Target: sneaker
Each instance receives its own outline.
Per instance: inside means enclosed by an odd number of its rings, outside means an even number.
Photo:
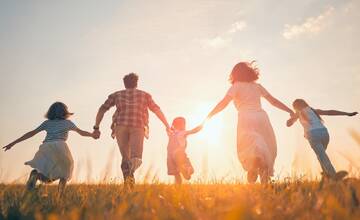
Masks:
[[[340,171],[336,173],[334,177],[335,182],[336,181],[340,181],[345,178],[348,174],[348,172],[346,171]]]
[[[31,191],[32,190],[35,188],[38,177],[38,172],[36,170],[32,170],[30,174],[29,178],[26,184],[27,189]]]

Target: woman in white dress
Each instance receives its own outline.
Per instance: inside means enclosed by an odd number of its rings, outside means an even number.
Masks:
[[[238,112],[237,141],[237,147],[238,157],[245,171],[247,171],[247,178],[249,183],[255,183],[259,175],[262,183],[267,183],[273,174],[273,169],[275,160],[277,153],[277,147],[276,140],[273,129],[267,114],[262,108],[261,103],[261,96],[268,101],[274,106],[292,115],[295,113],[279,100],[275,98],[261,85],[256,82],[259,74],[257,68],[253,67],[253,63],[239,62],[233,69],[230,75],[230,81],[232,85],[225,96],[208,115],[208,119],[220,112],[232,101],[233,101]]]

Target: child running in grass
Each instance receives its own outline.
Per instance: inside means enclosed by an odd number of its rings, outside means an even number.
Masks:
[[[186,130],[186,122],[185,118],[181,117],[176,117],[173,121],[171,129],[168,132],[169,140],[167,148],[167,159],[168,175],[171,175],[175,177],[175,184],[182,184],[182,178],[189,180],[191,179],[191,175],[195,172],[194,171],[193,167],[186,153],[187,141],[187,137],[192,134],[199,132],[202,128],[202,126],[199,126],[191,130]]]
[[[296,112],[287,122],[287,126],[290,127],[299,119],[304,129],[305,137],[309,142],[319,161],[322,169],[325,176],[336,180],[344,178],[347,174],[346,170],[336,173],[336,172],[329,158],[326,153],[326,150],[329,143],[329,134],[327,128],[324,126],[323,121],[320,115],[339,116],[341,115],[346,116],[354,116],[358,114],[356,111],[351,113],[334,110],[328,110],[314,109],[307,104],[303,99],[296,99],[293,103],[293,107]]]
[[[92,137],[95,139],[99,138],[92,133],[79,129],[73,122],[67,119],[74,113],[70,113],[66,105],[60,102],[56,102],[51,105],[46,115],[47,120],[34,130],[27,133],[13,142],[2,148],[6,151],[11,149],[14,145],[30,138],[42,131],[46,131],[47,133],[45,140],[43,141],[33,159],[24,164],[34,168],[31,172],[28,180],[26,184],[28,190],[32,190],[35,188],[37,180],[48,183],[59,180],[59,189],[60,196],[63,192],[67,181],[71,178],[73,170],[73,158],[66,142],[69,131],[74,131],[83,136]]]

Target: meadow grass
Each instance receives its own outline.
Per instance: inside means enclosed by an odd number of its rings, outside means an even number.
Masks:
[[[360,208],[359,204],[360,192],[360,179],[349,178],[341,182],[331,182],[323,184],[315,181],[285,181],[264,185],[256,184],[252,185],[246,184],[187,184],[180,186],[161,184],[144,184],[136,185],[133,191],[124,191],[121,184],[96,184],[91,185],[81,184],[68,186],[62,198],[58,198],[56,185],[40,186],[36,191],[28,193],[23,185],[0,185],[0,219],[107,219],[360,219]]]

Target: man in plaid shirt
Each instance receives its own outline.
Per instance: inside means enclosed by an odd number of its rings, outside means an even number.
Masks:
[[[149,117],[148,110],[150,110],[160,119],[168,130],[170,127],[165,117],[160,108],[153,100],[150,94],[146,92],[137,89],[138,77],[135,73],[130,73],[123,78],[124,84],[126,89],[110,94],[104,104],[100,108],[97,114],[94,129],[96,134],[100,136],[99,126],[102,120],[104,115],[111,107],[115,106],[116,110],[113,116],[113,121],[112,125],[113,135],[116,139],[122,156],[122,161],[121,166],[124,178],[125,184],[131,186],[135,183],[134,174],[135,170],[142,164],[142,157],[144,137],[147,136],[148,126],[148,119]]]

